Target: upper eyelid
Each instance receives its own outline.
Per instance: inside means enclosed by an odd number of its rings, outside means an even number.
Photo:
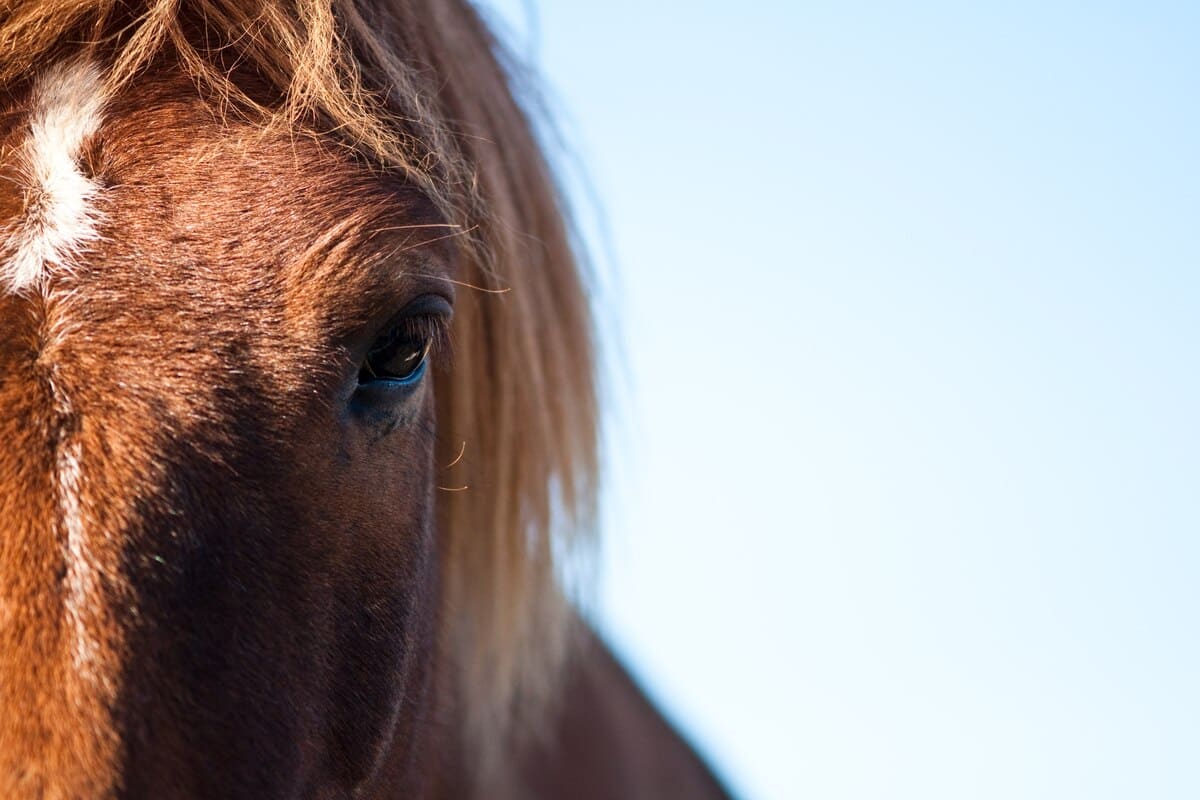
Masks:
[[[449,318],[453,313],[453,300],[438,292],[428,291],[419,294],[402,307],[398,316],[427,314],[441,316]]]

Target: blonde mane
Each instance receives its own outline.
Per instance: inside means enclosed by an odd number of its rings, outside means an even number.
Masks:
[[[560,199],[527,118],[514,98],[505,58],[472,7],[463,0],[259,0],[0,0],[0,85],[19,88],[51,63],[86,51],[106,66],[107,93],[134,91],[140,77],[155,69],[181,70],[218,113],[320,135],[353,151],[373,168],[399,173],[428,196],[448,223],[457,226],[461,282],[474,290],[461,291],[453,329],[454,365],[437,379],[440,467],[439,511],[446,603],[442,613],[442,649],[452,663],[463,743],[484,771],[505,757],[494,745],[534,726],[570,649],[572,617],[556,579],[557,562],[591,525],[595,494],[597,429],[592,328],[585,276],[576,261]],[[248,75],[256,84],[254,96],[243,84]]]

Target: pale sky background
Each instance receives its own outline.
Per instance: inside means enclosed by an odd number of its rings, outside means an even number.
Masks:
[[[1200,4],[1148,2],[676,3],[491,0],[552,89],[569,143],[587,170],[609,227],[604,237],[580,197],[594,250],[620,277],[605,304],[621,328],[610,479],[599,611],[602,627],[651,692],[745,798],[1048,798],[1200,798],[1200,64]]]

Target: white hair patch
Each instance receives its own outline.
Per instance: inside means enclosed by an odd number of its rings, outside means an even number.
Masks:
[[[101,188],[80,170],[78,162],[86,142],[99,128],[106,99],[102,76],[94,63],[84,60],[53,65],[36,79],[33,87],[27,137],[15,152],[17,177],[24,195],[24,209],[16,219],[0,229],[0,285],[19,292],[37,285],[52,269],[71,270],[73,257],[88,243],[98,238],[99,215],[93,201]]]
[[[77,442],[63,445],[59,454],[57,466],[58,486],[58,503],[65,535],[63,547],[67,570],[65,609],[71,632],[73,663],[81,675],[97,680],[94,672],[98,646],[89,628],[89,614],[97,599],[99,591],[97,569],[91,556],[80,500],[82,485],[81,450]]]

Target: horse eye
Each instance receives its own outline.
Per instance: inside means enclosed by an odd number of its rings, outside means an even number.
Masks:
[[[432,340],[430,336],[413,331],[412,326],[401,324],[391,329],[373,344],[361,366],[358,379],[360,385],[383,382],[405,385],[415,384],[424,374]]]

